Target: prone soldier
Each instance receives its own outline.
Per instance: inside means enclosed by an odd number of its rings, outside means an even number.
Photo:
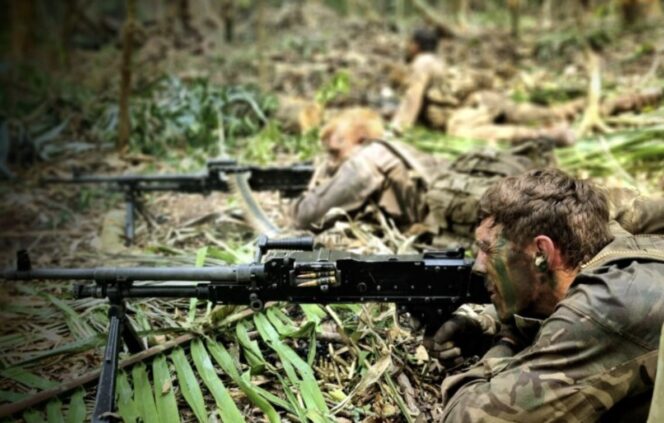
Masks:
[[[477,219],[479,200],[488,187],[502,178],[519,174],[531,169],[555,165],[551,144],[531,142],[518,145],[507,151],[495,151],[488,149],[466,153],[450,163],[435,159],[401,143],[381,140],[383,129],[380,115],[365,109],[351,109],[344,112],[322,129],[322,141],[327,153],[326,160],[317,167],[309,189],[296,200],[292,209],[292,219],[298,228],[320,230],[326,228],[338,215],[330,216],[329,211],[337,208],[354,217],[371,208],[385,214],[402,230],[410,234],[429,234],[432,244],[437,247],[470,246]],[[611,203],[611,217],[630,233],[664,233],[664,198],[648,198],[628,189],[605,189]]]
[[[447,66],[437,54],[438,36],[434,30],[418,29],[413,34],[407,46],[407,59],[410,63],[410,67],[403,98],[391,122],[391,126],[398,131],[409,128],[419,120],[435,128],[443,130],[451,135],[497,141],[502,140],[517,143],[529,140],[547,138],[559,146],[574,143],[574,134],[568,129],[564,119],[569,114],[568,107],[556,110],[531,104],[517,104],[495,90],[493,77],[486,72],[467,69],[462,70]]]
[[[456,136],[494,141],[506,141],[517,143],[535,139],[549,139],[558,146],[566,146],[575,143],[575,136],[568,124],[587,106],[584,98],[550,106],[515,102],[496,89],[493,76],[485,71],[470,69],[461,69],[446,65],[436,53],[439,35],[433,30],[418,29],[413,34],[407,47],[407,58],[410,62],[410,68],[402,101],[392,119],[391,126],[398,131],[409,128],[418,121]],[[607,116],[643,108],[661,102],[664,97],[664,88],[656,87],[610,99],[601,103],[601,114]]]
[[[660,330],[664,321],[664,285],[664,237],[656,235],[636,237],[628,234],[614,236],[609,228],[610,212],[606,195],[587,181],[577,180],[556,169],[529,171],[519,176],[505,178],[488,188],[480,200],[479,223],[475,233],[478,251],[474,270],[484,276],[494,309],[495,326],[469,313],[460,313],[443,325],[429,343],[429,349],[444,360],[454,355],[455,343],[479,333],[495,334],[494,342],[478,363],[463,373],[445,378],[442,388],[445,404],[444,421],[594,421],[601,417],[609,422],[626,411],[634,419],[645,418],[653,387]]]

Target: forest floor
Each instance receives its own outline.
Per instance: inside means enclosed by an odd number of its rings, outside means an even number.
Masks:
[[[237,136],[230,137],[229,127],[207,129],[201,150],[161,140],[180,129],[162,122],[183,120],[190,126],[205,113],[186,115],[215,94],[208,87],[264,85],[263,92],[279,97],[295,97],[313,102],[325,96],[325,116],[350,106],[382,107],[385,93],[395,89],[408,71],[401,54],[405,36],[379,22],[339,18],[327,9],[291,10],[286,7],[269,15],[267,44],[260,51],[241,35],[251,31],[240,26],[238,44],[228,46],[214,30],[201,40],[162,30],[148,31],[135,56],[134,83],[148,129],[163,131],[134,137],[130,154],[117,155],[111,141],[117,129],[116,106],[120,54],[116,48],[72,52],[70,60],[78,65],[52,78],[58,81],[47,90],[31,89],[33,113],[12,122],[10,135],[25,129],[41,142],[41,158],[12,167],[17,179],[0,185],[0,265],[12,266],[15,250],[28,249],[34,267],[76,267],[130,265],[181,265],[249,262],[256,234],[244,220],[242,208],[233,194],[215,193],[206,196],[165,193],[146,196],[145,203],[159,224],[138,218],[135,245],[125,248],[122,237],[124,210],[122,194],[100,186],[43,186],[42,177],[71,175],[71,170],[101,174],[201,171],[208,156],[224,149],[245,161],[285,164],[312,158],[319,150],[315,134],[290,134],[285,127],[275,130],[248,108],[227,110],[227,114],[240,113]],[[168,301],[148,299],[130,303],[130,320],[156,346],[186,333],[205,334],[227,348],[241,372],[252,369],[251,381],[278,397],[264,395],[284,419],[322,421],[332,409],[337,420],[396,421],[430,421],[440,415],[440,385],[446,371],[427,357],[419,335],[399,326],[393,305],[355,305],[310,308],[281,304],[273,305],[266,321],[243,308],[206,305],[185,300]],[[73,300],[67,283],[0,283],[0,407],[86,374],[99,366],[108,319],[104,300]],[[526,28],[517,42],[503,29],[474,30],[464,37],[444,40],[439,51],[450,67],[493,70],[504,92],[514,99],[551,104],[586,95],[589,81],[581,38],[572,24],[548,29]],[[664,109],[661,105],[638,114],[629,114],[607,120],[609,132],[592,132],[558,155],[562,167],[581,176],[592,176],[606,184],[632,187],[657,196],[664,190]],[[609,96],[664,84],[664,26],[623,33],[607,23],[586,29],[585,36],[600,47],[603,95]],[[348,219],[318,237],[323,244],[362,253],[413,252],[408,238],[387,226],[380,228]],[[278,329],[283,343],[306,359],[311,348],[317,353],[305,363],[316,379],[325,402],[316,409],[299,389],[307,381],[306,370],[295,376],[284,372],[291,364],[262,333],[266,324]],[[448,157],[484,144],[476,140],[460,140],[418,127],[403,137],[421,148]],[[160,390],[174,392],[183,422],[202,418],[182,379],[176,350],[167,353],[172,371],[168,386],[153,381],[157,403]],[[256,196],[269,217],[288,235],[301,233],[289,229],[288,201],[268,192]],[[239,382],[226,374],[222,377],[234,402],[252,422],[266,419]],[[215,398],[203,387],[204,413],[216,419]],[[137,398],[142,370],[125,370]],[[251,95],[248,105],[274,111],[265,97]],[[255,365],[246,358],[253,348],[259,348],[263,365]],[[259,344],[252,346],[235,339],[239,329]],[[66,395],[59,397],[66,410],[74,410],[75,401]],[[94,400],[94,384],[86,386],[84,400],[89,404]],[[25,420],[42,415],[43,405],[23,414]],[[121,414],[132,417],[132,402],[127,401]],[[224,92],[213,98],[231,102]],[[268,77],[261,80],[261,67],[266,66]],[[314,329],[294,334],[309,323]]]

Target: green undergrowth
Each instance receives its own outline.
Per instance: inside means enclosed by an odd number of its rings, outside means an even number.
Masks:
[[[651,180],[653,186],[657,184],[657,178],[662,176],[664,157],[664,109],[660,108],[634,118],[636,123],[643,120],[644,126],[618,129],[606,134],[595,134],[582,138],[573,146],[554,150],[558,166],[565,170],[584,177],[600,177],[613,176],[622,180],[627,184],[637,188],[641,186],[640,180]],[[486,141],[459,138],[446,135],[420,127],[417,127],[405,134],[404,140],[421,150],[448,159],[452,159],[466,152],[487,149]],[[500,143],[493,148],[508,149],[509,145]],[[649,120],[659,122],[652,124]]]
[[[393,324],[393,315],[386,305],[364,305],[356,304],[327,306],[270,304],[260,313],[248,313],[247,307],[221,306],[214,308],[207,302],[190,300],[188,313],[176,320],[166,308],[151,316],[151,321],[162,320],[183,332],[198,334],[194,339],[119,371],[116,380],[117,413],[126,422],[146,422],[213,421],[232,422],[266,420],[272,422],[284,421],[334,422],[335,414],[341,410],[358,418],[376,415],[376,410],[367,402],[366,391],[373,389],[395,408],[405,407],[405,402],[391,377],[392,355],[398,356],[399,361],[410,360],[402,347],[395,345],[389,353],[384,337]],[[70,391],[20,414],[27,421],[56,421],[79,422],[90,417],[94,388],[90,384],[83,389]],[[91,322],[98,317],[82,304],[65,302],[53,296],[34,294],[50,303],[51,313],[63,313],[69,331],[78,339],[100,338],[106,328],[104,322]],[[37,356],[33,361],[2,365],[2,377],[14,379],[17,392],[0,392],[0,402],[11,402],[29,397],[28,390],[42,390],[54,387],[57,383],[33,372],[45,359]],[[215,247],[206,247],[187,259],[198,265],[214,265],[223,262],[246,262],[251,251],[239,247],[233,254]],[[141,323],[141,312],[148,313],[144,301],[130,301],[130,318],[144,336],[167,332],[164,327],[158,329]],[[320,337],[325,322],[335,321],[344,342],[334,343]],[[61,345],[62,354],[69,354],[81,345],[75,341]],[[76,351],[89,351],[100,347],[98,342]],[[407,409],[403,408],[407,421],[412,421]]]

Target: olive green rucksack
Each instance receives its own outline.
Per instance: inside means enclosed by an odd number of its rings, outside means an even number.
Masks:
[[[461,244],[469,244],[477,221],[479,201],[487,188],[497,181],[507,176],[517,175],[529,169],[550,166],[554,163],[551,145],[537,142],[530,142],[506,151],[487,150],[470,152],[460,156],[452,163],[448,171],[440,173],[430,184],[426,197],[429,212],[427,223],[434,233],[444,237],[433,243],[438,245]],[[459,241],[466,239],[465,243]]]

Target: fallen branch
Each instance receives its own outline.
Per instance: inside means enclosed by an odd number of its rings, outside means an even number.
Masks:
[[[589,49],[585,52],[588,60],[589,84],[586,107],[579,129],[579,135],[582,136],[595,129],[605,133],[610,132],[610,128],[603,121],[601,115],[600,101],[601,97],[601,70],[600,59],[598,55]]]
[[[45,390],[22,400],[6,405],[0,406],[0,419],[16,414],[63,394],[85,385],[89,384],[98,380],[101,369],[97,369],[76,379],[65,382],[54,388]],[[171,349],[194,339],[198,335],[192,334],[186,334],[163,344],[155,346],[134,355],[120,362],[119,367],[121,369],[128,367]]]

